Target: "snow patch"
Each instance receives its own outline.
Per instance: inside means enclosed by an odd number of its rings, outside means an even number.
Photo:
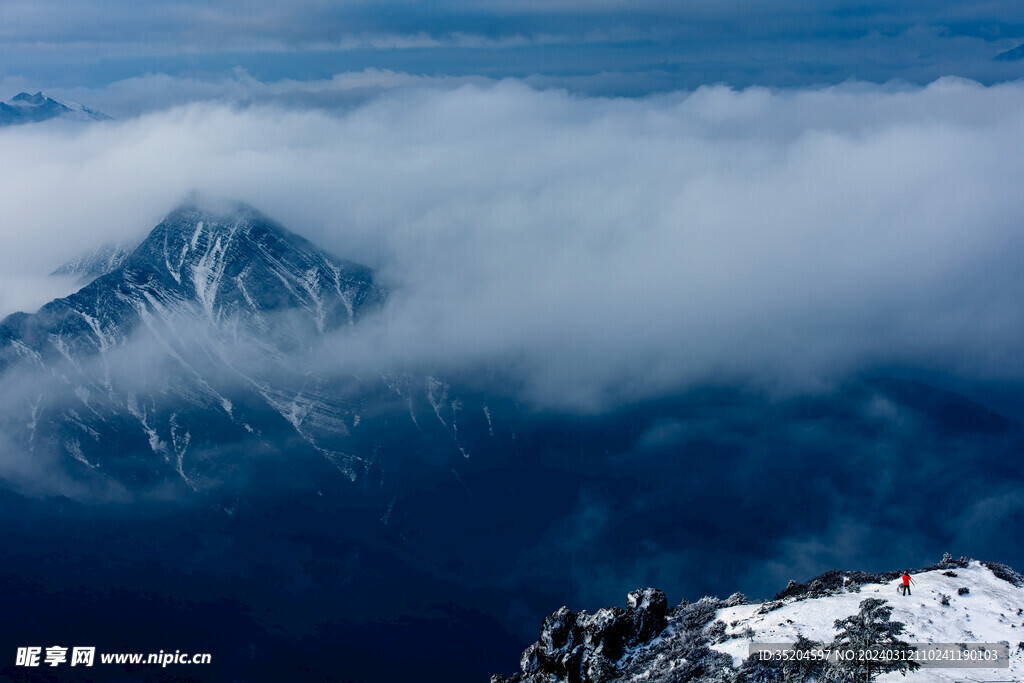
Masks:
[[[494,433],[490,410],[485,403],[483,406],[483,412],[486,418],[489,434],[492,437],[494,437]]]

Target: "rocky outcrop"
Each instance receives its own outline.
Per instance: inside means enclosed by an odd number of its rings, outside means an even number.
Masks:
[[[631,592],[627,597],[627,608],[613,607],[603,608],[591,614],[586,611],[575,613],[563,606],[544,620],[538,640],[524,651],[520,663],[522,672],[510,678],[496,676],[492,678],[492,683],[548,681],[553,675],[557,680],[575,683],[587,683],[608,680],[617,670],[616,664],[628,649],[649,642],[663,631],[667,623],[668,605],[666,595],[658,589],[646,588]]]
[[[659,590],[648,588],[630,592],[625,610],[619,607],[603,608],[592,614],[585,611],[575,613],[564,606],[545,619],[538,640],[525,650],[520,662],[521,672],[507,678],[500,675],[492,676],[491,683],[603,683],[631,680],[638,676],[649,682],[702,679],[728,667],[728,658],[710,649],[716,611],[728,603],[708,597],[694,603],[685,601],[669,609],[665,594]],[[731,597],[735,605],[747,601],[741,594]]]

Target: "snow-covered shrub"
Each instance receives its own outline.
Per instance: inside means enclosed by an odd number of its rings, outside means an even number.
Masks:
[[[725,623],[717,619],[706,628],[706,635],[711,642],[716,643],[722,643],[730,638],[726,635],[726,627]]]
[[[684,630],[696,631],[701,629],[713,619],[718,609],[722,607],[723,603],[719,599],[712,597],[705,597],[700,600],[685,607],[679,613],[679,627]]]
[[[731,607],[748,604],[749,600],[746,595],[741,592],[735,592],[724,601],[724,605],[727,607]]]
[[[984,562],[984,566],[990,570],[995,576],[1016,586],[1024,586],[1024,575],[1017,572],[1005,564],[994,562]]]

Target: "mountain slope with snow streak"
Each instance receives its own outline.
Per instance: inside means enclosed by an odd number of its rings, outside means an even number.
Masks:
[[[75,480],[99,481],[119,494],[163,489],[252,491],[250,477],[268,467],[276,473],[259,475],[272,486],[303,482],[317,491],[339,474],[349,483],[371,472],[378,485],[386,477],[400,488],[414,488],[428,470],[458,480],[449,460],[467,462],[479,444],[513,440],[515,435],[493,423],[502,402],[471,395],[428,373],[349,374],[323,367],[322,346],[330,337],[358,334],[361,321],[381,308],[388,295],[368,267],[335,257],[248,206],[196,198],[174,210],[127,254],[104,246],[61,269],[62,275],[100,274],[74,294],[51,301],[34,314],[16,313],[0,321],[0,433],[5,447],[21,454],[34,482],[66,469]]]
[[[167,216],[137,248],[75,294],[49,302],[34,314],[16,313],[0,322],[0,369],[11,390],[3,411],[4,433],[27,452],[61,453],[80,465],[131,481],[161,477],[166,470],[193,489],[205,475],[196,454],[216,451],[226,443],[288,439],[289,434],[353,477],[359,466],[356,458],[337,448],[338,437],[360,419],[350,400],[302,363],[315,342],[328,330],[351,328],[386,297],[368,268],[331,256],[246,205],[232,205],[216,212],[187,203]],[[134,456],[147,451],[158,458],[142,465]]]
[[[131,255],[134,250],[134,246],[130,247],[114,243],[101,245],[73,259],[67,261],[52,272],[51,276],[68,276],[76,278],[85,284],[122,266]]]

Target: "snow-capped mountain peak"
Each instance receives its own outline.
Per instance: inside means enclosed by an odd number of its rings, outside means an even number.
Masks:
[[[0,337],[23,337],[33,329],[37,335],[44,330],[71,349],[101,351],[124,342],[137,327],[158,321],[171,327],[183,320],[211,322],[213,332],[267,334],[275,313],[289,312],[288,327],[287,336],[293,337],[301,331],[318,332],[356,323],[364,307],[378,304],[384,296],[368,268],[330,255],[250,207],[235,204],[229,211],[215,213],[188,203],[171,212],[131,253],[116,255],[118,264],[74,294],[47,304],[35,315],[16,314],[0,324]],[[37,348],[45,356],[55,349]]]
[[[332,256],[247,205],[237,204],[214,211],[191,202],[179,207],[165,218],[127,259],[123,267],[130,278],[154,278],[166,289],[194,302],[207,317],[217,320],[243,311],[261,323],[268,312],[284,309],[304,309],[319,332],[342,325],[354,325],[363,306],[380,300],[382,292],[372,281],[370,269]]]
[[[331,391],[317,387],[326,381],[309,366],[309,355],[327,331],[354,328],[361,317],[382,302],[385,295],[369,268],[332,256],[248,206],[236,204],[212,209],[190,201],[174,210],[113,268],[71,295],[50,302],[34,314],[17,313],[0,322],[0,372],[17,371],[32,388],[29,404],[16,404],[5,418],[25,449],[33,451],[43,445],[91,468],[104,459],[113,470],[112,449],[138,456],[141,449],[159,457],[190,486],[195,486],[187,455],[204,446],[215,451],[220,443],[244,441],[268,430],[291,432],[352,477],[352,458],[324,445],[346,436],[351,409]]]

